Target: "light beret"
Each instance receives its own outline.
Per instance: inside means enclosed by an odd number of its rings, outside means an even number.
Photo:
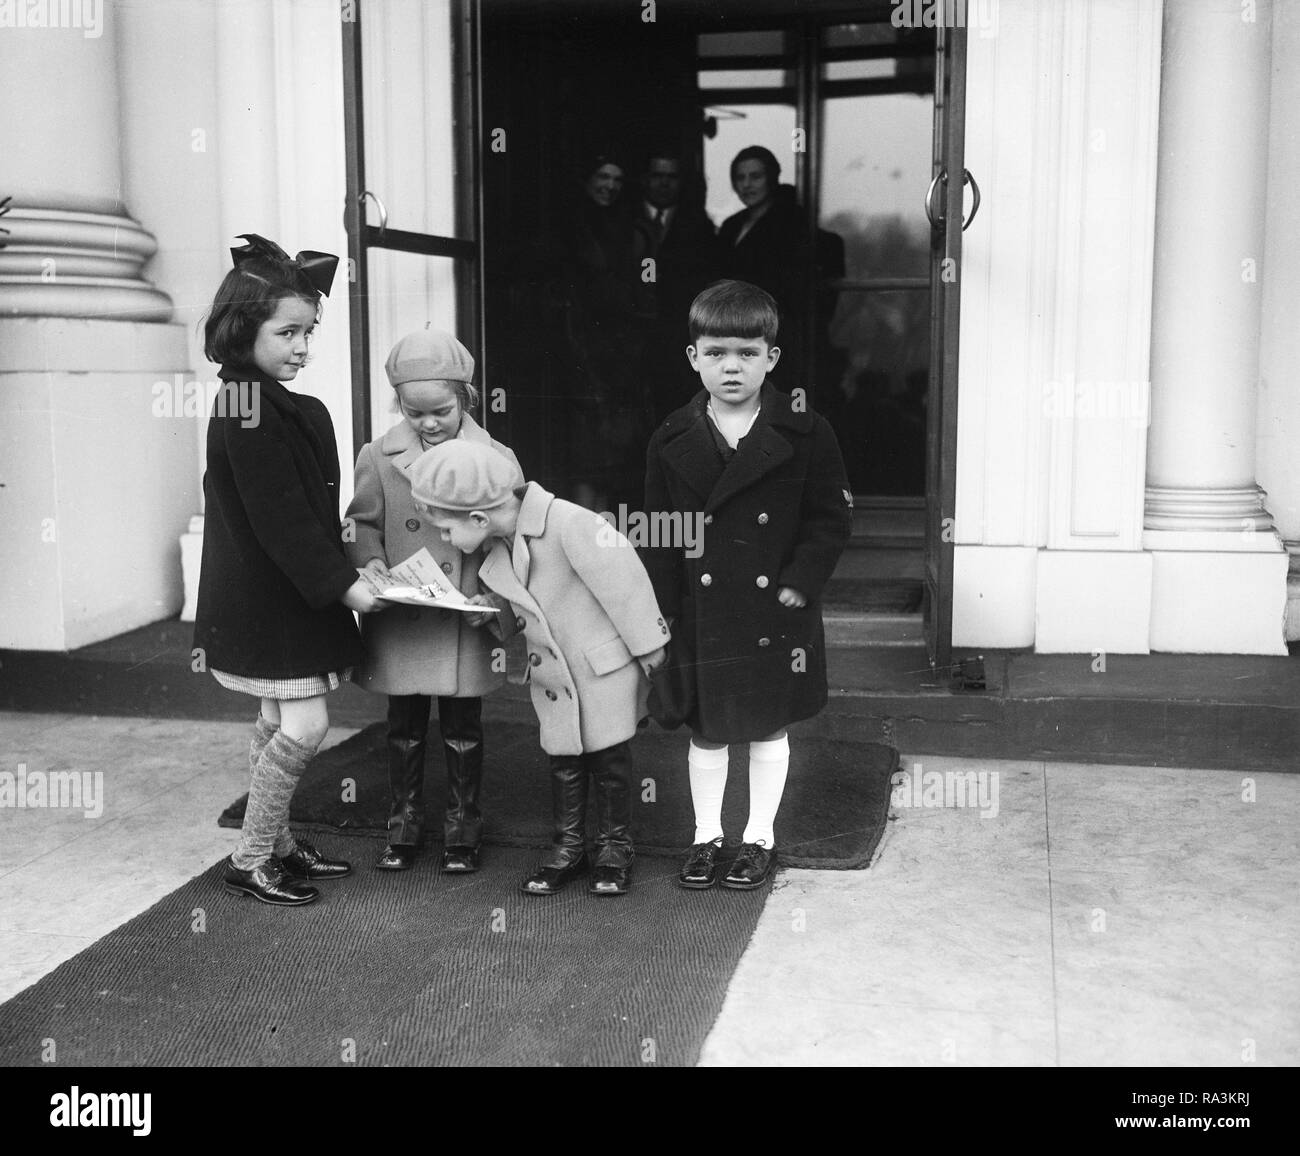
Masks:
[[[472,382],[475,364],[471,354],[455,336],[443,331],[426,329],[407,334],[395,344],[384,365],[392,387],[415,381],[443,381]]]
[[[514,464],[489,445],[461,438],[454,438],[428,449],[410,466],[411,493],[414,500],[428,506],[460,512],[491,509],[504,504],[521,481]]]

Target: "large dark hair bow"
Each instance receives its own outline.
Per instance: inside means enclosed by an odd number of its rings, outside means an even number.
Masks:
[[[231,247],[230,251],[235,267],[253,258],[267,258],[298,266],[316,290],[328,297],[339,261],[337,256],[321,252],[307,250],[301,251],[292,258],[276,243],[255,234],[240,234],[240,238],[248,242],[245,246]]]

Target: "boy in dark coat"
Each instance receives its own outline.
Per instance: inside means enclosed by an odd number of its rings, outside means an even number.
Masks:
[[[742,890],[766,883],[776,860],[773,827],[788,768],[787,724],[817,715],[828,700],[820,596],[851,533],[852,498],[836,439],[828,423],[803,405],[802,391],[782,395],[763,380],[778,360],[776,303],[766,292],[745,282],[721,280],[698,295],[691,306],[689,359],[705,390],[666,419],[651,438],[647,460],[646,505],[652,526],[696,525],[679,543],[653,542],[643,552],[659,604],[672,623],[671,675],[687,702],[678,704],[693,732],[688,764],[696,822],[693,844],[678,881],[683,887],[701,889],[716,882],[729,743],[749,743],[750,815],[739,852],[722,884]]]

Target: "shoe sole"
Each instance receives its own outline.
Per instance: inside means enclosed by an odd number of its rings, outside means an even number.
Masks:
[[[721,882],[721,886],[731,889],[740,890],[751,890],[758,889],[766,885],[771,879],[771,872],[762,879],[751,882],[747,881],[731,880],[724,878]]]
[[[679,877],[676,881],[678,886],[684,889],[693,890],[700,890],[711,889],[719,882],[715,879],[704,882],[685,881]]]
[[[316,901],[320,896],[314,895],[298,900],[277,900],[267,898],[249,889],[229,883],[224,883],[226,890],[237,895],[251,897],[266,904],[276,906],[288,906],[293,907],[304,906]]]

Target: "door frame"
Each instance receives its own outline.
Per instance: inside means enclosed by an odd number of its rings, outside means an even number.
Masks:
[[[452,69],[454,81],[455,135],[457,183],[455,237],[387,228],[383,218],[378,226],[368,224],[366,201],[377,193],[367,187],[365,174],[362,25],[368,0],[354,0],[353,19],[341,21],[342,35],[345,166],[345,227],[348,240],[350,355],[353,457],[372,439],[369,380],[370,367],[368,251],[375,248],[456,259],[457,334],[483,364],[481,159],[478,146],[481,110],[480,27],[479,0],[450,0],[452,17]]]
[[[966,28],[940,26],[937,30],[935,99],[934,162],[927,204],[937,184],[943,190],[941,216],[933,220],[931,280],[931,359],[927,406],[926,519],[924,566],[924,630],[929,661],[934,672],[947,677],[954,668],[952,648],[960,298],[963,229],[974,220],[975,200],[970,218],[962,218],[966,177],[964,162]]]

